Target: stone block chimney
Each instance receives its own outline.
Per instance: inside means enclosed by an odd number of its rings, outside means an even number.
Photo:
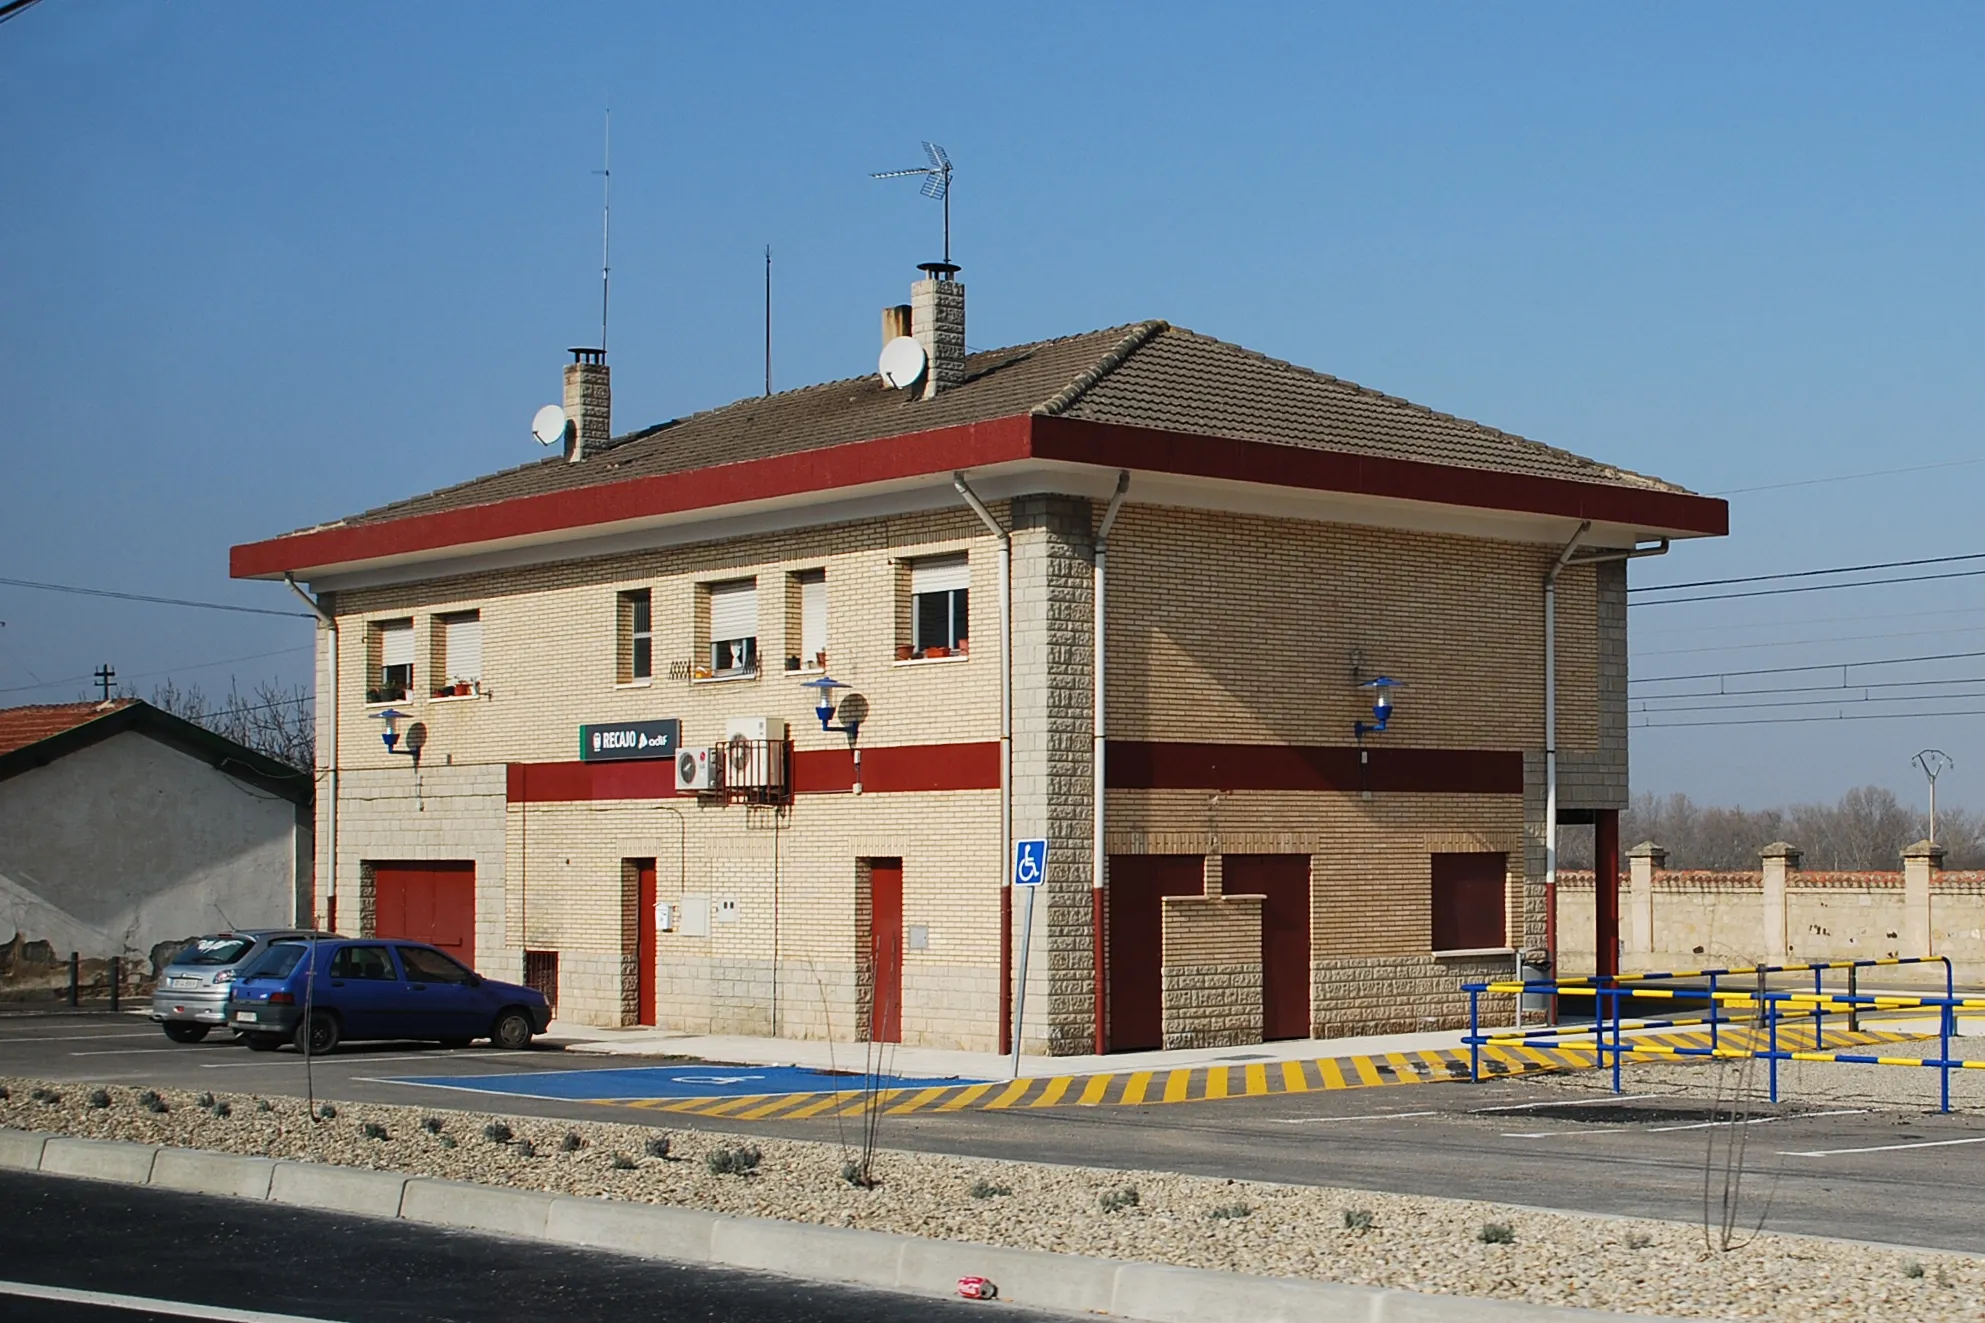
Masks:
[[[564,408],[571,425],[567,430],[566,456],[569,462],[579,462],[592,450],[603,445],[611,438],[611,404],[610,369],[605,362],[605,350],[575,347],[569,350],[575,360],[564,368]]]
[[[966,357],[965,286],[954,278],[960,268],[952,263],[938,262],[920,264],[927,277],[912,283],[911,334],[925,350],[928,364],[921,396],[927,400],[964,382]]]

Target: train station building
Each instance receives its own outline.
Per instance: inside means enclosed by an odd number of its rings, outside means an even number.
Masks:
[[[818,384],[615,435],[605,355],[583,349],[566,368],[564,441],[539,461],[232,551],[236,577],[292,580],[319,607],[316,915],[337,930],[435,939],[488,973],[544,987],[562,1017],[598,1024],[1006,1050],[1063,1054],[1452,1026],[1466,1015],[1458,985],[1552,949],[1552,821],[1595,823],[1603,868],[1627,794],[1627,559],[1728,529],[1724,502],[1155,321],[968,354],[963,282],[936,266],[883,318],[897,374]],[[1039,887],[1014,887],[1016,842],[1047,842]]]

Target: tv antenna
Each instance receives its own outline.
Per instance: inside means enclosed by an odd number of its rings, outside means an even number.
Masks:
[[[767,243],[764,253],[764,394],[769,397],[772,391],[772,247]]]
[[[608,308],[610,276],[610,106],[605,110],[605,121],[603,141],[603,169],[594,173],[602,177],[602,325],[600,346],[603,356],[607,346]]]
[[[924,176],[921,191],[925,196],[943,203],[943,261],[950,264],[949,190],[953,167],[942,147],[925,140],[922,145],[929,161],[927,166],[883,172],[873,172],[870,178],[879,179],[915,176]]]

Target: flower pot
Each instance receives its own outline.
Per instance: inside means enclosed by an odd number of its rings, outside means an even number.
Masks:
[[[911,660],[915,656],[915,651],[910,645],[900,645],[895,649],[896,660],[901,661]]]
[[[956,649],[957,653],[962,656],[969,655],[969,638],[961,638],[958,642]]]
[[[937,645],[924,649],[926,658],[938,659],[950,656],[950,650],[947,646]]]
[[[801,669],[801,658],[796,655],[790,655],[785,658],[785,664],[784,669],[789,672],[795,672]]]
[[[468,682],[456,682],[453,687],[453,692],[455,696],[469,696],[472,691],[472,685]]]
[[[814,657],[814,664],[817,669],[825,670],[827,665],[827,652],[824,650],[818,650]]]

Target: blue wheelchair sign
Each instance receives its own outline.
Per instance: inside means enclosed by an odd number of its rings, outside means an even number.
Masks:
[[[1047,855],[1047,842],[1045,838],[1016,840],[1013,874],[1013,885],[1018,886],[1039,886],[1044,878]]]

